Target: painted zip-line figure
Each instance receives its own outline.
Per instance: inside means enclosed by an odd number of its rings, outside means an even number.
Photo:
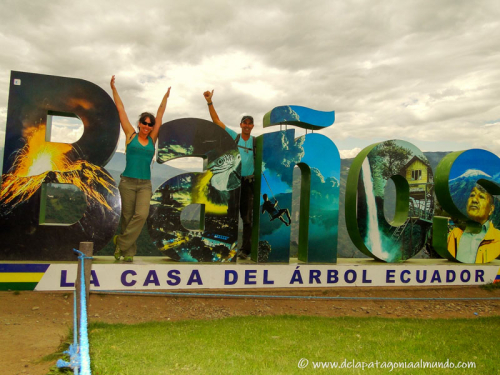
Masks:
[[[275,207],[278,205],[278,202],[275,198],[274,203],[274,204],[269,201],[268,198],[267,194],[263,194],[264,204],[263,202],[261,213],[262,211],[262,214],[267,211],[270,216],[270,221],[273,221],[278,218],[288,227],[291,223],[291,219],[289,211],[287,208],[281,209]],[[285,214],[288,220],[287,222],[283,217]]]
[[[220,120],[213,103],[213,96],[214,90],[210,91],[205,91],[203,94],[207,102],[209,113],[213,122],[221,128],[226,130],[236,143],[241,157],[242,166],[241,171],[240,210],[240,215],[243,222],[243,242],[238,254],[239,259],[246,259],[250,256],[251,246],[252,224],[252,214],[254,194],[253,195],[254,175],[255,143],[255,139],[251,134],[254,124],[253,116],[244,115],[240,122],[241,134],[237,134],[236,132],[229,128]]]
[[[155,151],[155,146],[170,92],[170,86],[159,105],[156,117],[149,112],[145,112],[140,115],[137,125],[138,131],[137,133],[129,120],[122,101],[115,86],[115,76],[112,76],[110,84],[121,125],[126,137],[126,168],[120,177],[119,189],[121,197],[121,207],[120,234],[114,237],[115,248],[114,256],[117,261],[123,256],[125,262],[132,262],[137,250],[136,242],[147,219],[149,213],[150,201],[152,195],[151,174],[151,164]]]

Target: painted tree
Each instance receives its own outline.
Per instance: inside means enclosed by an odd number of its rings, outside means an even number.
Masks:
[[[413,155],[411,151],[401,146],[398,146],[394,140],[390,140],[383,143],[383,147],[378,148],[377,154],[375,156],[381,157],[383,161],[380,165],[381,169],[382,177],[389,178],[393,175],[398,174],[403,167],[409,160]]]

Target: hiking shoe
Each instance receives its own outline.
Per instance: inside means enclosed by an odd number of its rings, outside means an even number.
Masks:
[[[127,256],[129,257],[124,257],[124,261],[127,262],[133,262],[133,257],[131,256]]]

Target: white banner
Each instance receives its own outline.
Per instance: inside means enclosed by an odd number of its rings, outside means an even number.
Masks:
[[[473,265],[451,264],[447,265],[417,264],[390,264],[362,265],[357,264],[327,265],[268,265],[254,264],[232,265],[190,264],[147,265],[133,264],[93,264],[90,282],[91,290],[154,290],[183,289],[284,288],[366,286],[428,286],[475,285],[491,283],[499,273],[499,265],[497,264]],[[72,290],[76,276],[77,264],[50,264],[35,290],[45,291]]]

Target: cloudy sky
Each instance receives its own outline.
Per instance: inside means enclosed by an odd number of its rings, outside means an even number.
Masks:
[[[14,70],[86,79],[100,86],[110,93],[109,82],[111,75],[116,74],[116,84],[131,119],[146,110],[155,112],[166,89],[173,86],[165,120],[187,117],[210,119],[202,91],[215,88],[214,104],[223,122],[237,130],[242,114],[252,114],[256,120],[255,135],[277,130],[272,128],[262,129],[262,116],[278,105],[300,105],[323,111],[336,110],[336,121],[331,128],[322,132],[334,141],[344,157],[354,157],[363,147],[378,141],[398,138],[411,142],[424,151],[447,151],[483,148],[500,155],[500,8],[497,1],[424,0],[368,1],[217,1],[164,0],[158,1],[44,1],[0,0],[0,147],[4,141],[10,71]],[[68,124],[68,131],[61,125],[52,133],[57,141],[74,142],[79,136],[78,126]],[[124,150],[123,136],[117,150]],[[305,133],[297,128],[296,136]]]

